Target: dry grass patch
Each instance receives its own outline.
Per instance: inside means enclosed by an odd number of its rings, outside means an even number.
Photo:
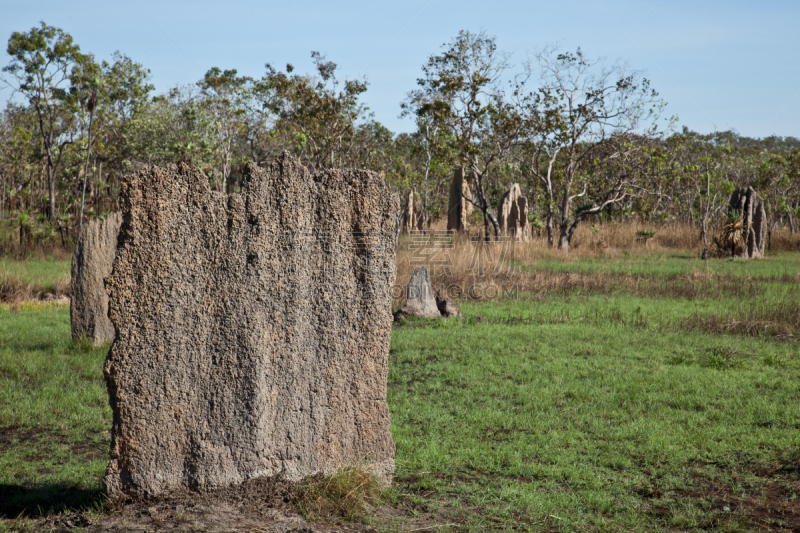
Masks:
[[[683,324],[689,329],[695,329],[714,334],[732,334],[759,337],[764,336],[776,337],[788,340],[796,340],[800,335],[800,302],[793,300],[760,304],[753,304],[726,314],[696,315],[686,320]]]
[[[32,283],[24,283],[19,276],[0,271],[0,302],[14,305],[24,301],[47,300],[54,300],[68,298],[70,294],[70,280],[63,278],[56,278],[49,287],[44,287],[38,286]]]
[[[430,271],[433,286],[449,299],[457,301],[481,301],[501,299],[505,297],[516,298],[524,294],[527,299],[543,300],[555,295],[600,294],[604,295],[631,294],[654,298],[709,299],[730,297],[752,299],[760,293],[759,280],[709,272],[694,271],[680,274],[637,273],[614,271],[569,272],[535,268],[537,255],[565,263],[580,261],[574,257],[565,258],[560,252],[549,249],[544,252],[533,243],[517,244],[513,255],[502,248],[510,246],[501,243],[475,244],[456,236],[452,248],[447,251],[447,269],[433,261],[424,260],[405,242],[401,243],[397,258],[397,289],[394,295],[393,306],[403,306],[405,284],[416,266],[426,266]],[[783,282],[796,283],[799,276],[785,274]]]
[[[305,479],[297,489],[296,504],[303,517],[309,520],[343,520],[365,522],[372,516],[379,502],[380,495],[384,485],[379,478],[365,468],[357,466],[342,469],[330,476],[316,475]]]

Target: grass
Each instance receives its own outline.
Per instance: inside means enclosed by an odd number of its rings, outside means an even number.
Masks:
[[[303,480],[297,490],[296,502],[301,513],[307,520],[333,520],[342,519],[349,521],[369,522],[372,514],[379,501],[383,487],[379,479],[367,469],[356,465],[343,468],[331,476],[316,475]]]
[[[13,302],[40,298],[47,295],[60,296],[68,295],[70,282],[70,261],[53,257],[47,257],[42,259],[21,260],[8,258],[0,259],[0,301]]]
[[[103,350],[72,343],[69,331],[69,310],[67,305],[41,303],[10,310],[9,306],[0,306],[0,518],[12,519],[18,516],[42,516],[54,511],[95,508],[102,500],[100,481],[106,467],[109,443],[110,411],[102,375]]]
[[[781,463],[781,456],[797,449],[800,424],[800,361],[796,344],[670,331],[634,323],[583,320],[596,310],[590,298],[560,302],[572,306],[576,314],[560,323],[531,323],[530,316],[558,316],[549,303],[515,302],[464,305],[465,321],[445,323],[416,323],[394,330],[389,403],[393,413],[392,432],[398,447],[398,476],[410,485],[411,501],[435,500],[447,514],[454,514],[472,530],[526,525],[534,530],[639,530],[702,529],[719,517],[696,499],[677,498],[678,493],[693,488],[699,477],[733,485],[735,478],[753,471]],[[796,474],[785,482],[787,490],[800,491]],[[745,511],[738,517],[752,526],[754,518]],[[657,485],[659,498],[647,497]],[[612,307],[625,302],[607,302]]]
[[[69,282],[70,276],[70,260],[66,259],[57,259],[51,257],[41,260],[28,260],[0,259],[0,272],[8,276],[12,276],[18,278],[23,284],[46,288],[51,287],[62,281]]]
[[[758,261],[713,259],[705,261],[694,255],[685,252],[679,253],[672,252],[665,253],[625,254],[615,257],[598,258],[594,257],[582,258],[549,258],[535,264],[537,269],[559,272],[600,273],[638,275],[651,277],[656,276],[704,275],[708,276],[746,278],[763,278],[790,281],[794,283],[800,282],[800,273],[798,269],[798,253],[780,252]]]
[[[646,244],[635,239],[635,232],[603,227],[587,236],[618,232],[603,238],[621,247],[578,246],[570,257],[532,244],[517,257],[513,274],[482,276],[469,269],[470,248],[454,249],[452,275],[436,274],[433,281],[458,286],[465,295],[471,283],[513,284],[518,290],[496,299],[462,297],[463,320],[408,320],[392,329],[388,399],[397,451],[395,483],[382,493],[363,470],[345,470],[330,478],[310,478],[298,490],[297,505],[307,518],[363,522],[379,530],[496,531],[780,531],[800,528],[800,273],[797,253],[780,252],[759,261],[699,260],[697,250],[666,249],[665,242],[683,237],[658,229]],[[107,461],[110,415],[101,370],[105,351],[69,341],[69,309],[61,302],[21,302],[0,306],[0,530],[33,527],[46,515],[76,513],[103,516],[101,480]],[[15,276],[42,287],[68,270],[65,262],[43,260],[5,267]],[[410,251],[401,247],[398,259],[399,281],[411,274]],[[618,244],[631,237],[628,250]]]

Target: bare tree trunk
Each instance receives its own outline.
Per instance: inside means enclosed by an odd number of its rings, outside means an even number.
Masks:
[[[704,217],[701,224],[701,235],[704,247],[702,255],[702,260],[706,260],[708,256],[707,228],[707,219]]]
[[[491,223],[495,231],[495,238],[497,241],[501,241],[502,237],[499,223],[490,211],[490,207],[486,198],[483,186],[483,175],[474,170],[476,165],[472,165],[473,171],[475,178],[475,187],[480,204],[479,205],[484,216],[484,238],[486,242],[491,241],[491,234],[489,224]]]
[[[402,219],[402,212],[398,213],[397,212],[396,219],[395,242],[395,249],[397,249],[399,242],[399,237],[401,229]]]
[[[102,192],[100,188],[103,181],[103,176],[102,172],[103,166],[103,162],[101,161],[98,166],[98,170],[97,183],[98,181],[97,189],[97,193],[95,197],[95,203],[94,207],[95,209],[95,213],[101,212],[102,206]]]
[[[563,198],[561,202],[561,218],[559,230],[559,239],[558,248],[567,254],[569,252],[570,242],[572,233],[569,229],[569,210],[571,204],[569,194],[572,182],[568,183],[563,192]]]
[[[569,253],[570,243],[570,238],[568,235],[568,229],[566,224],[561,224],[560,229],[558,248],[565,253]]]
[[[54,223],[55,219],[56,197],[55,177],[55,173],[53,167],[49,163],[49,156],[48,158],[48,172],[49,194],[49,220]]]
[[[581,217],[576,217],[572,224],[565,223],[561,225],[560,232],[559,249],[567,253],[569,252],[570,244],[575,230],[576,230],[582,219]]]
[[[710,194],[710,173],[707,168],[707,180],[706,203],[703,217],[701,223],[701,235],[704,247],[702,255],[702,260],[707,260],[708,256],[707,227],[707,221],[709,217],[710,205],[712,200]]]
[[[548,246],[552,249],[554,240],[553,235],[553,213],[551,208],[548,212],[546,220],[546,226],[548,242]]]
[[[85,202],[86,185],[88,177],[88,167],[91,151],[91,129],[93,118],[93,111],[90,115],[89,125],[87,132],[87,145],[86,150],[87,150],[84,167],[84,175],[82,191],[79,221],[79,235],[82,228],[83,219]]]

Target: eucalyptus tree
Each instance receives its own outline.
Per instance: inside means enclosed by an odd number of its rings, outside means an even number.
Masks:
[[[98,101],[97,93],[103,84],[101,72],[101,66],[96,63],[91,55],[86,55],[82,61],[73,68],[71,75],[71,84],[70,93],[81,103],[77,108],[77,114],[82,118],[78,122],[80,128],[85,130],[85,141],[84,154],[83,177],[81,191],[80,211],[78,219],[78,232],[82,227],[84,215],[86,188],[89,171],[89,163],[92,150],[94,117]]]
[[[782,218],[791,213],[791,196],[798,186],[797,182],[798,172],[798,155],[796,151],[787,153],[765,151],[759,154],[759,160],[754,177],[754,186],[760,193],[765,203],[767,218],[767,249],[771,249],[771,238],[776,226]]]
[[[522,141],[528,152],[528,167],[543,184],[549,205],[559,212],[559,248],[568,252],[573,233],[580,221],[626,200],[637,188],[638,173],[626,173],[624,178],[599,182],[597,169],[614,159],[631,158],[632,149],[641,144],[629,142],[633,134],[649,136],[656,134],[656,123],[664,104],[639,71],[630,72],[620,64],[609,65],[588,59],[579,47],[575,53],[561,51],[556,47],[547,47],[525,65],[525,74],[515,85],[515,102],[528,126]],[[527,88],[538,76],[537,89]]]
[[[26,187],[31,190],[32,181],[42,163],[37,120],[32,109],[28,106],[21,105],[13,102],[8,102],[0,121],[0,222],[6,214],[5,207],[7,203],[12,212],[15,208],[23,210],[30,208],[34,201],[30,193],[27,204],[24,194]]]
[[[127,156],[126,165],[133,168],[154,165],[162,166],[170,163],[174,163],[185,156],[198,159],[197,127],[198,115],[197,107],[188,95],[191,91],[173,88],[166,94],[158,95],[151,99],[145,106],[132,116],[124,131]]]
[[[699,220],[700,228],[700,238],[703,244],[702,258],[707,260],[709,251],[709,237],[711,221],[723,210],[734,187],[733,180],[737,180],[735,164],[736,160],[732,156],[732,146],[721,137],[713,135],[700,135],[685,128],[682,134],[673,136],[672,152],[681,172],[683,187],[693,198],[685,204]]]
[[[56,217],[56,173],[66,149],[73,141],[74,116],[72,112],[76,102],[70,91],[72,70],[86,59],[71,36],[59,28],[53,27],[41,22],[39,27],[34,27],[28,32],[13,32],[8,42],[7,51],[12,60],[3,69],[5,82],[15,91],[23,95],[35,112],[46,161],[49,195],[49,220],[54,221]]]
[[[520,121],[519,136],[515,141],[515,149],[510,153],[530,177],[542,187],[545,203],[545,225],[549,247],[553,245],[553,229],[554,215],[556,211],[554,183],[558,172],[558,157],[562,147],[559,138],[553,134],[561,118],[555,98],[550,92],[534,90],[526,91],[526,85],[530,78],[531,69],[529,63],[526,67],[527,73],[521,77],[517,77],[512,93],[511,104],[516,111],[516,115]]]
[[[795,148],[790,150],[786,156],[787,166],[787,175],[789,179],[789,186],[787,194],[787,219],[790,231],[793,236],[797,229],[796,227],[798,216],[800,216],[800,150]]]
[[[237,146],[241,142],[246,125],[252,79],[245,76],[237,76],[237,71],[232,69],[223,71],[216,67],[212,67],[197,84],[200,89],[200,105],[207,115],[210,138],[212,139],[212,150],[219,163],[222,184],[224,184],[228,192],[233,192],[234,187],[231,178],[232,165]]]
[[[133,162],[137,157],[135,140],[136,134],[135,129],[139,116],[147,113],[151,102],[151,94],[155,88],[149,81],[151,71],[117,50],[112,57],[112,62],[102,61],[102,86],[98,96],[97,121],[98,127],[95,153],[101,164],[106,161],[108,169],[107,175],[109,180],[131,170]],[[111,186],[110,180],[106,185]]]
[[[491,239],[490,223],[497,239],[501,238],[500,226],[492,211],[487,194],[487,183],[494,165],[507,155],[510,146],[506,129],[504,96],[498,82],[508,67],[508,54],[499,51],[494,38],[481,33],[461,31],[455,38],[442,46],[443,52],[430,56],[422,68],[422,77],[416,80],[420,88],[409,93],[402,105],[403,115],[415,115],[422,139],[435,140],[449,145],[473,177],[474,198],[468,198],[483,214],[485,240]],[[443,133],[435,139],[430,135],[432,127],[440,127]]]
[[[453,139],[448,129],[443,127],[436,119],[432,111],[415,114],[416,131],[399,136],[397,140],[398,149],[407,168],[404,173],[405,179],[401,187],[404,193],[414,188],[420,196],[425,227],[429,227],[431,218],[436,210],[437,214],[441,209],[434,208],[435,201],[439,201],[441,207],[447,203],[446,193],[449,189],[448,183],[452,178],[452,169],[459,161],[458,153],[454,149]]]
[[[81,144],[84,148],[84,185],[88,182],[96,210],[104,195],[113,204],[113,182],[123,173],[129,171],[134,157],[131,130],[134,117],[144,112],[149,104],[149,95],[155,87],[148,82],[149,71],[120,52],[114,52],[111,62],[104,60],[98,64],[89,57],[73,70],[71,91],[80,104],[76,110],[76,135],[82,139]]]
[[[366,106],[359,102],[359,96],[367,90],[367,82],[358,80],[338,80],[336,76],[337,65],[318,52],[312,52],[311,56],[315,64],[316,76],[293,74],[294,68],[290,63],[284,72],[277,71],[270,64],[266,65],[266,74],[255,85],[255,91],[264,109],[275,117],[275,136],[281,138],[290,145],[303,162],[315,170],[323,168],[339,168],[347,165],[357,146],[358,138],[357,125],[368,118]]]

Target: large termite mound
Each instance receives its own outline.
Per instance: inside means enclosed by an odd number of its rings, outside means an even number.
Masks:
[[[249,479],[279,475],[290,480],[355,464],[363,465],[389,480],[393,472],[395,448],[389,430],[390,418],[386,400],[391,316],[391,288],[395,279],[394,236],[399,200],[390,194],[382,175],[367,171],[335,170],[310,173],[294,158],[284,153],[268,169],[248,166],[240,195],[210,191],[206,175],[187,164],[144,170],[126,177],[119,192],[123,218],[114,272],[106,282],[110,297],[110,317],[118,331],[104,367],[113,415],[111,459],[104,482],[109,494],[151,495],[188,488],[224,486]]]

